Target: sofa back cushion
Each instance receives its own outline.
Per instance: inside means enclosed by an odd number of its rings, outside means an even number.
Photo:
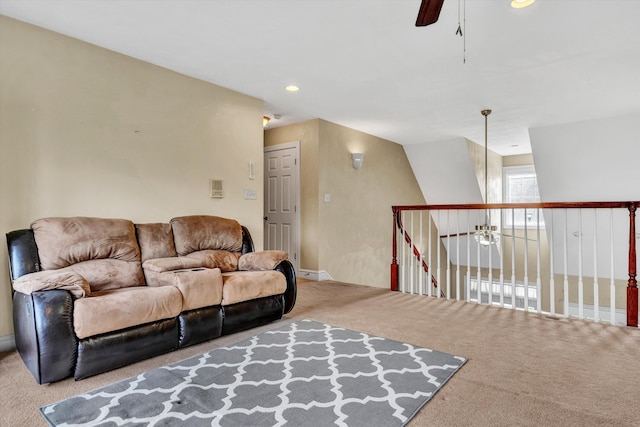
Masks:
[[[51,270],[69,266],[88,281],[92,291],[145,285],[140,260],[140,251],[136,238],[134,223],[128,220],[79,217],[45,218],[33,222],[31,226],[33,230],[42,269]]]
[[[170,222],[172,227],[177,254],[183,256],[193,252],[205,250],[223,250],[233,252],[240,252],[242,248],[242,227],[238,222],[232,219],[223,218],[215,216],[186,216],[173,218]]]
[[[151,223],[147,224],[135,224],[136,233],[141,253],[141,262],[151,259],[176,257],[177,254],[174,243],[174,239],[171,225],[167,223]]]

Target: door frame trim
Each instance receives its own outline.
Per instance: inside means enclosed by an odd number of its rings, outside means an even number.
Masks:
[[[300,173],[301,169],[300,141],[294,141],[286,143],[278,144],[264,147],[263,154],[268,152],[284,150],[294,148],[296,152],[296,158],[297,160],[295,165],[296,175],[295,183],[296,189],[295,217],[296,223],[295,229],[296,237],[294,243],[297,256],[295,260],[290,260],[292,263],[296,272],[299,274],[301,257],[300,251],[301,229],[301,189],[300,185],[301,179]],[[265,186],[266,184],[266,177],[267,171],[265,167],[263,180]],[[266,214],[264,208],[265,204],[263,204],[263,217]],[[262,191],[266,194],[264,187]],[[264,154],[263,156],[263,163],[264,161]]]

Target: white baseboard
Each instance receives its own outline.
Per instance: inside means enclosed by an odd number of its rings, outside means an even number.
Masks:
[[[299,269],[298,275],[300,278],[317,281],[333,280],[329,273],[323,270],[319,271],[307,270],[303,269]]]
[[[0,352],[4,352],[9,351],[15,349],[15,338],[13,334],[10,335],[0,336]]]
[[[626,315],[626,310],[615,308],[615,314],[616,324],[622,325],[626,325],[627,320]],[[595,310],[593,305],[585,304],[583,306],[583,316],[588,319],[595,319]],[[604,307],[600,306],[599,310],[599,314],[600,320],[605,321],[610,321],[611,314],[610,313],[610,307]],[[577,303],[573,303],[569,302],[569,312],[570,316],[575,317],[579,317],[579,306]]]

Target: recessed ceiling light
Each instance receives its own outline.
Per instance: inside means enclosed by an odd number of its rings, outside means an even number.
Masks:
[[[299,91],[299,87],[294,85],[289,85],[285,87],[285,91],[286,90],[290,92],[295,92]]]
[[[527,7],[531,5],[536,1],[534,0],[512,0],[511,5],[512,8],[523,8]]]

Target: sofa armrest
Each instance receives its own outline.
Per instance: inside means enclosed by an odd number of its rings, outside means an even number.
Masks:
[[[142,266],[144,270],[159,273],[170,271],[203,267],[201,261],[192,258],[184,257],[169,257],[163,258],[149,259],[143,262]]]
[[[77,351],[77,340],[74,332],[73,317],[74,299],[70,292],[62,290],[34,291],[30,296],[16,291],[13,297],[13,306],[14,328],[16,347],[20,355],[38,383],[42,384],[57,381],[72,376],[74,371]]]
[[[56,270],[48,270],[25,274],[16,279],[12,282],[14,290],[21,293],[29,295],[37,291],[45,291],[58,289],[69,291],[76,298],[82,298],[90,295],[91,291],[90,286],[86,279],[69,268],[63,268]]]
[[[289,313],[293,308],[295,304],[297,295],[297,286],[296,275],[295,270],[291,262],[287,258],[277,264],[274,269],[275,270],[281,272],[285,276],[287,284],[287,288],[284,295],[285,304],[284,305],[284,314]]]
[[[238,261],[238,270],[245,271],[259,271],[274,270],[277,265],[282,261],[288,259],[288,255],[285,251],[270,250],[268,251],[253,252],[241,255]]]

